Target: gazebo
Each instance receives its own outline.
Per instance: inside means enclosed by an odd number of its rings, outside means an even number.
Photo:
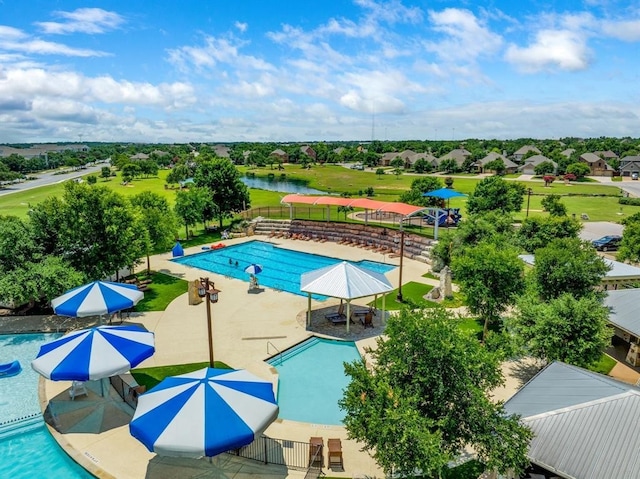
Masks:
[[[347,302],[347,315],[346,327],[348,333],[350,324],[351,310],[351,300],[388,292],[394,288],[384,274],[356,266],[344,260],[343,262],[308,272],[301,275],[301,291],[306,292],[308,296],[307,326],[310,326],[311,318],[311,295],[316,294],[338,298]],[[385,297],[383,295],[382,315],[383,319],[385,312]]]

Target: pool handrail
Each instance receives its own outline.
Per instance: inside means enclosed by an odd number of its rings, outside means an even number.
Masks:
[[[271,341],[267,341],[267,353],[268,357],[270,353],[269,350],[269,345],[271,345],[275,350],[278,354],[277,355],[280,359],[280,366],[282,363],[282,353]]]

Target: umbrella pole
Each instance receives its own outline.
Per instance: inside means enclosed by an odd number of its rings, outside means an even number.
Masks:
[[[346,330],[348,334],[350,329],[351,313],[351,299],[347,300],[347,307]]]
[[[307,327],[310,327],[311,325],[311,294],[309,291],[308,296],[308,302],[307,321]]]

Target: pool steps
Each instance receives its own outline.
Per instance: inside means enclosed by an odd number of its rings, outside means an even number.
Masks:
[[[43,426],[44,424],[43,414],[37,413],[31,415],[15,419],[0,423],[0,441],[16,435],[31,431]]]

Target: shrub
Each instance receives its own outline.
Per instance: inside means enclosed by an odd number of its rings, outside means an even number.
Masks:
[[[619,198],[619,201],[618,199],[619,204],[624,205],[640,206],[640,198]]]
[[[551,175],[545,175],[544,177],[543,175],[543,180],[545,183],[545,187],[550,185],[554,182],[555,178],[555,176]]]

